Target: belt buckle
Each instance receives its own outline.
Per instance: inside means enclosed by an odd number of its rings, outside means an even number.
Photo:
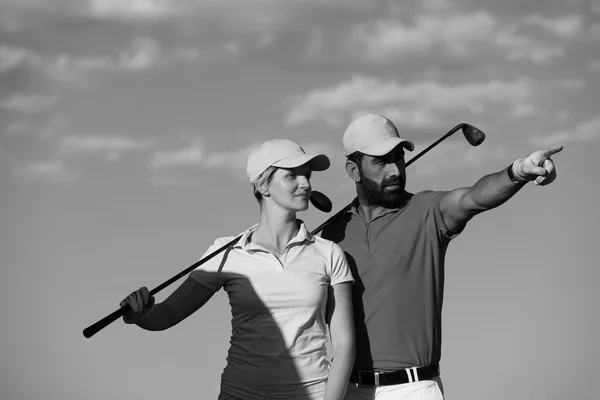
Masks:
[[[374,371],[374,385],[376,386],[380,386],[380,372],[378,371]]]

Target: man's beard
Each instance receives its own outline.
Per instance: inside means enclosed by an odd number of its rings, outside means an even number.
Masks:
[[[358,191],[360,196],[363,201],[371,205],[380,206],[387,208],[399,208],[406,202],[406,193],[404,189],[405,185],[405,179],[400,177],[393,179],[385,179],[380,184],[364,176],[361,171],[361,180],[358,184]],[[389,186],[398,186],[393,190],[385,190]]]

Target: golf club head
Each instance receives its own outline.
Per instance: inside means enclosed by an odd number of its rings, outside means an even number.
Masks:
[[[330,199],[322,193],[318,191],[312,191],[310,201],[317,209],[323,212],[327,213],[331,212],[332,208],[332,203]]]
[[[485,135],[482,131],[475,127],[471,125],[464,123],[461,129],[467,141],[473,146],[477,146],[481,144],[485,139]]]

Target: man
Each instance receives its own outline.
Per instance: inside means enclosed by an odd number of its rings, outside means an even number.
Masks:
[[[447,246],[464,228],[469,220],[479,213],[500,206],[532,180],[537,185],[547,185],[556,178],[556,170],[550,156],[562,150],[562,145],[534,153],[516,161],[504,170],[485,176],[472,186],[448,191],[425,191],[414,194],[405,191],[405,150],[414,150],[413,142],[400,137],[394,124],[383,116],[368,114],[353,121],[344,133],[343,141],[347,172],[356,184],[357,196],[350,210],[336,218],[325,229],[322,236],[337,243],[344,251],[356,280],[352,290],[356,336],[356,357],[345,400],[443,399],[443,391],[439,377],[439,363],[441,351],[441,316],[444,281],[444,260]]]

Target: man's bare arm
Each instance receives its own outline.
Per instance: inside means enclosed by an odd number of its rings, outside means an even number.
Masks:
[[[554,146],[544,150],[536,151],[525,158],[515,161],[509,168],[483,177],[472,186],[459,188],[449,192],[443,196],[440,202],[440,210],[447,228],[451,232],[457,232],[463,229],[467,222],[476,215],[499,206],[504,203],[513,196],[529,181],[535,181],[536,185],[543,186],[552,182],[556,177],[556,171],[554,163],[550,157],[562,150],[562,146]]]

